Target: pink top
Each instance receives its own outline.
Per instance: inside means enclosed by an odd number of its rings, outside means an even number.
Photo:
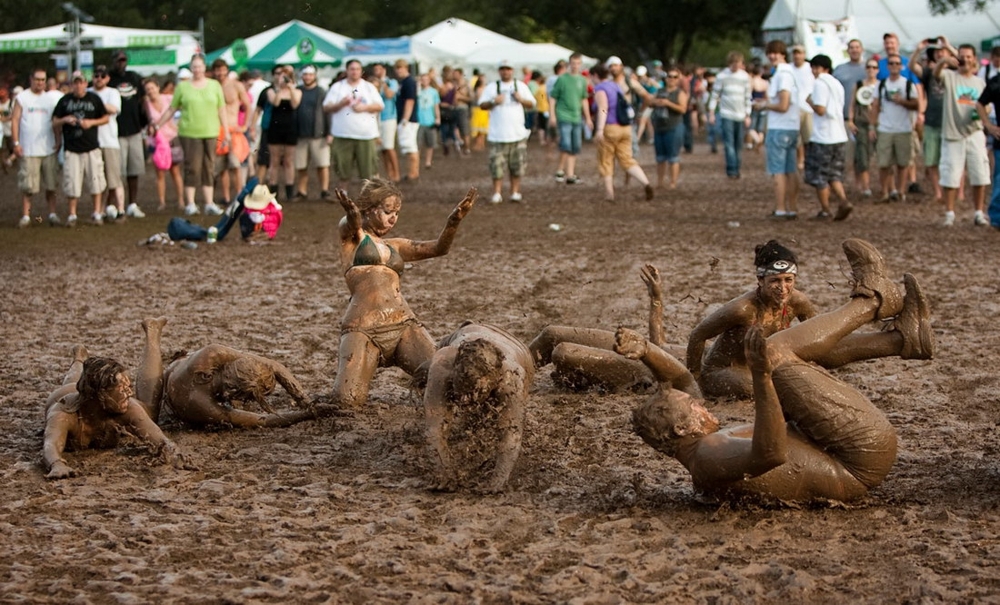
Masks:
[[[173,111],[170,107],[172,100],[172,95],[166,94],[160,94],[159,107],[155,107],[153,102],[147,99],[147,106],[149,115],[150,123],[157,123],[164,111]],[[176,138],[178,134],[176,121],[173,118],[163,125],[159,132],[166,137],[167,141],[171,141]]]

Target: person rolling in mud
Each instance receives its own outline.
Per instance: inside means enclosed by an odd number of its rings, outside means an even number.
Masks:
[[[279,383],[299,407],[305,408],[309,403],[301,385],[285,366],[273,360],[220,345],[212,344],[172,361],[163,373],[163,401],[181,421],[197,426],[218,425],[244,428],[259,427],[284,427],[317,417],[313,409],[275,411],[268,404],[266,399]],[[265,414],[244,409],[251,406],[262,408]]]
[[[553,380],[564,386],[576,390],[591,388],[606,392],[624,389],[641,389],[655,384],[654,377],[645,365],[637,361],[628,359],[614,352],[615,332],[608,330],[562,326],[547,326],[528,344],[537,368],[550,363],[554,364]],[[683,356],[683,347],[666,345],[663,326],[661,281],[659,272],[655,266],[647,263],[640,271],[641,278],[646,285],[650,301],[649,316],[649,340],[652,345],[650,354],[662,356],[662,367],[670,369],[670,381],[675,388],[700,397],[701,392],[693,376],[677,358]]]
[[[759,326],[766,337],[789,327],[794,319],[803,321],[816,315],[816,309],[806,295],[796,290],[797,260],[793,252],[773,239],[755,248],[755,264],[758,283],[756,288],[730,301],[701,321],[690,333],[687,348],[687,366],[707,398],[750,398],[753,392],[751,376],[744,354],[744,336],[751,326]],[[706,341],[715,338],[710,350],[705,354]]]
[[[380,177],[365,181],[356,204],[343,189],[337,189],[337,196],[346,213],[339,226],[342,264],[351,297],[341,324],[338,371],[334,384],[333,407],[356,411],[367,399],[369,385],[378,367],[396,366],[410,374],[434,355],[435,345],[428,332],[420,323],[400,293],[400,279],[405,263],[443,256],[450,250],[460,223],[476,202],[479,193],[472,187],[451,213],[442,232],[436,240],[416,241],[410,239],[385,237],[395,226],[402,205],[402,194],[394,184]]]
[[[92,448],[108,449],[116,447],[127,436],[131,436],[154,449],[176,468],[194,470],[176,445],[161,430],[150,416],[142,402],[154,400],[155,383],[143,379],[150,373],[146,363],[154,357],[159,360],[158,334],[166,320],[147,320],[142,325],[147,334],[143,363],[140,368],[135,397],[133,393],[132,383],[125,369],[119,362],[104,357],[90,357],[86,348],[78,345],[73,350],[73,361],[62,385],[51,394],[46,402],[43,459],[50,479],[61,479],[76,475],[63,456],[65,451]],[[158,338],[148,338],[154,332]]]
[[[516,338],[500,328],[465,321],[459,329],[441,341],[429,364],[424,395],[424,405],[428,440],[437,457],[437,489],[448,490],[468,486],[487,492],[500,492],[509,478],[520,451],[528,392],[535,372],[530,350]],[[483,476],[483,469],[488,469],[488,476]]]
[[[670,387],[668,370],[664,370],[642,336],[622,327],[616,335],[616,351],[630,358],[642,360],[661,381],[661,390],[633,412],[633,427],[646,443],[677,460],[689,470],[696,490],[725,499],[756,498],[771,502],[850,501],[862,498],[885,478],[896,458],[896,433],[883,413],[858,391],[812,363],[830,353],[846,337],[868,322],[896,315],[896,331],[872,334],[898,347],[900,338],[908,348],[933,349],[928,304],[914,276],[905,275],[905,300],[886,275],[884,261],[876,249],[863,240],[850,239],[842,245],[851,264],[855,285],[848,304],[767,337],[763,326],[749,327],[744,340],[745,356],[754,385],[755,423],[720,430],[719,423],[698,399]]]

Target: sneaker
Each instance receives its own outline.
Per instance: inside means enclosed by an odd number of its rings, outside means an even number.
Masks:
[[[21,217],[18,223],[18,228],[27,228],[30,224],[31,221],[30,216],[26,215]]]
[[[878,250],[868,242],[854,237],[843,241],[842,248],[851,266],[853,278],[853,289],[850,297],[879,298],[880,304],[875,316],[879,319],[884,319],[898,315],[903,307],[903,297],[896,286],[887,276],[888,271],[884,259]]]
[[[872,193],[871,189],[866,189],[862,191],[861,192],[861,196],[865,198],[869,198],[872,197]]]
[[[793,211],[789,211],[784,215],[785,220],[795,220],[798,218],[797,214],[798,213]]]
[[[647,183],[644,187],[645,200],[650,201],[654,199],[654,195],[655,193],[652,184]]]
[[[913,182],[908,185],[907,189],[907,193],[916,194],[921,194],[923,193],[921,185],[917,182]]]
[[[104,223],[102,214],[96,211],[92,216],[89,223],[96,226],[100,226]]]
[[[561,182],[566,182],[566,176],[564,171],[560,170],[555,173],[555,180],[558,182],[563,183]]]
[[[493,204],[498,204],[502,202],[503,201],[502,194],[500,193],[494,193],[489,201]]]
[[[900,197],[900,195],[898,191],[894,190],[893,189],[888,196],[888,200],[891,201],[899,201]]]
[[[946,211],[943,226],[950,227],[954,225],[955,219],[955,215],[954,211]]]
[[[323,200],[327,200],[331,198],[332,196],[330,192],[326,190],[320,192],[320,199]]]
[[[129,204],[126,210],[125,214],[130,217],[137,218],[145,218],[145,213],[139,208],[137,204],[133,202],[134,203]]]
[[[933,359],[934,339],[929,320],[930,315],[929,302],[923,294],[918,282],[912,274],[904,274],[905,293],[902,311],[893,323],[893,329],[899,332],[903,338],[903,346],[899,356],[904,359]]]
[[[59,217],[56,213],[51,213],[48,217],[48,221],[50,226],[57,226],[61,225],[61,221]]]
[[[77,215],[73,214],[70,214],[67,218],[66,223],[66,227],[71,228],[75,227],[77,223]]]
[[[117,207],[113,205],[109,205],[105,210],[105,216],[109,221],[113,221],[118,218],[118,212]]]
[[[582,183],[582,180],[578,177],[574,175],[565,178],[565,183],[568,184],[578,184]]]
[[[188,216],[193,216],[201,213],[198,208],[195,204],[188,204],[185,208],[184,213]]]
[[[218,216],[223,214],[223,210],[217,205],[213,202],[209,202],[205,204],[204,211],[206,215],[214,216]]]
[[[775,210],[767,217],[772,219],[783,220],[787,218],[788,212],[784,210]]]
[[[815,220],[819,220],[823,221],[832,219],[832,215],[829,211],[821,210],[813,217]]]
[[[975,213],[973,222],[975,226],[986,226],[990,224],[984,212],[982,211],[976,211]]]
[[[515,203],[519,203],[523,201],[523,198],[520,192],[514,192],[516,193],[512,193],[510,197],[510,201]]]
[[[853,210],[853,206],[849,203],[843,203],[839,205],[839,206],[833,218],[834,221],[842,221],[846,219],[850,215]]]

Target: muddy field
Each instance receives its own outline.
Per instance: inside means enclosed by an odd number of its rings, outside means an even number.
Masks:
[[[523,205],[479,203],[466,220],[450,256],[415,264],[403,275],[403,294],[436,339],[468,319],[491,322],[528,341],[546,324],[646,330],[646,300],[638,268],[650,261],[663,270],[668,337],[679,344],[706,311],[753,286],[752,247],[775,236],[793,245],[801,259],[799,285],[824,310],[847,298],[849,270],[839,245],[848,236],[867,238],[882,250],[895,277],[912,271],[931,298],[937,347],[934,361],[879,360],[854,364],[836,372],[885,410],[900,435],[899,459],[884,483],[856,506],[789,509],[721,506],[697,497],[682,466],[650,449],[630,430],[629,413],[647,394],[570,393],[553,386],[549,367],[540,370],[531,395],[523,450],[505,494],[491,496],[430,491],[431,459],[423,437],[422,411],[404,373],[381,369],[365,410],[354,418],[330,418],[277,430],[197,431],[166,421],[165,428],[201,470],[173,471],[140,446],[68,454],[80,477],[47,482],[40,461],[43,402],[68,368],[70,347],[77,343],[136,368],[142,347],[141,318],[166,315],[163,353],[220,343],[278,359],[293,371],[310,394],[329,394],[336,371],[339,320],[349,297],[339,266],[335,235],[341,208],[320,201],[286,204],[286,222],[273,245],[248,246],[233,238],[212,246],[139,248],[135,242],[164,229],[170,215],[156,212],[152,177],[142,181],[142,203],[149,217],[102,227],[14,229],[20,208],[13,175],[0,176],[0,329],[0,422],[6,437],[0,441],[0,601],[40,603],[539,603],[790,602],[873,603],[1000,602],[1000,442],[996,433],[1000,400],[1000,232],[974,227],[965,208],[953,230],[939,227],[941,211],[932,200],[881,207],[862,202],[847,223],[767,220],[772,192],[760,154],[747,157],[742,181],[726,180],[721,159],[701,144],[685,161],[680,187],[646,203],[635,184],[613,204],[602,201],[592,147],[583,150],[579,187],[554,183],[556,154],[533,145]],[[489,190],[484,152],[470,158],[442,157],[407,190],[397,236],[433,238],[469,185]],[[732,402],[713,407],[724,423],[751,419],[750,403]],[[803,216],[817,211],[811,190],[802,196]],[[644,146],[641,159],[652,174],[652,149]],[[275,406],[291,403],[279,388]]]

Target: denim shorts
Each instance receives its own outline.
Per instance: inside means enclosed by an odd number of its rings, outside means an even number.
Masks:
[[[769,129],[766,134],[765,143],[767,173],[771,175],[784,174],[795,174],[797,170],[796,148],[799,132],[794,130],[781,130]]]
[[[679,126],[669,130],[656,130],[654,133],[654,144],[656,159],[656,163],[665,163],[675,164],[680,162],[680,153],[683,143],[683,128]]]
[[[582,122],[578,123],[563,122],[558,122],[559,140],[559,147],[560,151],[573,155],[577,155],[581,152],[583,127]]]

